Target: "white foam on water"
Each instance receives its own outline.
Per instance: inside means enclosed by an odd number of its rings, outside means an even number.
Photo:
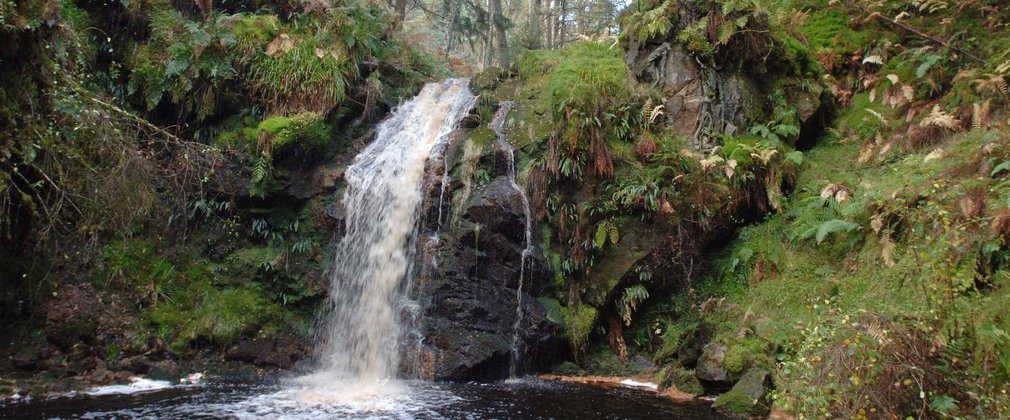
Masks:
[[[628,387],[638,388],[642,388],[656,390],[658,389],[658,385],[654,383],[648,382],[641,382],[629,379],[625,379],[620,382],[621,385]]]
[[[221,404],[200,404],[196,409],[209,415],[245,419],[279,418],[290,419],[326,419],[335,418],[380,419],[440,418],[439,408],[458,402],[461,398],[446,390],[420,382],[409,384],[399,381],[384,381],[364,386],[359,383],[304,384],[304,377],[298,380],[302,385],[291,385],[280,391],[258,395],[240,401]]]
[[[95,396],[119,394],[129,394],[155,391],[170,388],[174,385],[167,381],[152,380],[140,377],[132,377],[129,384],[119,384],[92,388],[84,392],[83,394]]]

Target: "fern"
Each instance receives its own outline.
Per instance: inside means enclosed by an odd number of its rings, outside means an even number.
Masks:
[[[816,241],[819,245],[831,234],[842,232],[851,232],[860,226],[858,224],[839,219],[834,219],[823,223],[817,227],[816,236]]]
[[[914,0],[913,5],[921,12],[935,13],[942,10],[946,9],[950,6],[946,0]]]
[[[253,197],[265,198],[268,191],[268,184],[271,178],[272,156],[268,153],[263,153],[260,157],[255,160],[252,167],[252,176],[249,185],[249,194]]]
[[[631,287],[626,288],[622,297],[617,303],[618,309],[621,314],[623,320],[627,326],[630,326],[632,319],[632,315],[640,303],[649,298],[649,294],[647,289],[643,285],[639,284]]]
[[[943,395],[936,395],[931,398],[929,404],[930,409],[936,412],[943,414],[956,410],[959,408],[957,400],[945,394]]]
[[[593,243],[595,248],[599,249],[603,247],[608,239],[613,246],[619,243],[619,233],[616,224],[610,219],[599,224],[595,233]]]
[[[917,67],[916,72],[916,76],[920,78],[924,77],[934,65],[936,65],[943,57],[939,55],[928,55],[923,58],[923,62]]]
[[[791,161],[797,165],[802,165],[804,160],[804,155],[802,151],[793,151],[785,154],[785,158],[790,161]]]

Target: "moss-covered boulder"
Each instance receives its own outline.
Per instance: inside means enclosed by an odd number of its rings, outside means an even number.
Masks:
[[[743,375],[731,390],[719,396],[712,406],[722,413],[735,418],[749,418],[755,416],[765,416],[770,410],[770,403],[767,397],[772,384],[770,374],[767,370],[759,369],[752,369]]]
[[[668,365],[658,372],[654,378],[660,387],[667,388],[674,388],[679,391],[695,395],[700,395],[704,393],[705,389],[697,377],[694,371],[685,368],[676,362]]]

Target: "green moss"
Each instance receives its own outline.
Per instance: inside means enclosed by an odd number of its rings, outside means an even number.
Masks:
[[[807,38],[810,50],[816,52],[828,48],[837,48],[839,53],[850,53],[869,44],[874,35],[869,32],[856,32],[849,27],[850,16],[837,9],[830,9],[813,12],[799,31]]]
[[[618,51],[596,43],[578,43],[562,51],[562,61],[546,77],[546,84],[551,97],[552,109],[557,112],[568,106],[587,111],[592,110],[596,104],[605,99],[620,101],[627,99],[630,94],[626,66]]]
[[[677,363],[673,363],[666,366],[654,375],[654,379],[660,387],[667,388],[672,387],[682,392],[697,395],[701,395],[706,391],[693,370],[686,369]]]
[[[234,15],[230,21],[231,30],[240,45],[248,49],[258,48],[262,48],[277,36],[281,28],[281,25],[276,15],[243,15]]]
[[[542,296],[537,298],[538,301],[545,310],[547,314],[547,319],[551,322],[557,325],[566,325],[565,308],[561,305],[559,301],[550,297]]]
[[[249,247],[239,249],[228,256],[224,267],[227,272],[233,276],[241,278],[253,278],[262,270],[269,269],[272,265],[273,261],[277,258],[281,251],[273,247]]]
[[[589,336],[593,329],[598,313],[597,309],[590,306],[580,304],[563,309],[565,324],[565,332],[574,353],[581,353],[585,349]]]
[[[494,142],[496,138],[496,133],[485,126],[481,126],[468,133],[467,140],[473,143],[473,146],[481,149],[482,150],[490,143]]]
[[[216,136],[213,142],[214,146],[223,149],[230,149],[235,147],[239,145],[240,139],[240,135],[239,131],[235,130],[228,130],[230,131],[225,131]]]
[[[808,48],[795,38],[789,35],[785,35],[781,37],[781,41],[780,47],[783,50],[779,53],[783,59],[788,64],[784,74],[800,77],[814,79],[820,72],[820,66],[817,62],[811,55]]]
[[[729,373],[734,374],[740,373],[747,367],[749,354],[743,346],[736,345],[729,348],[726,353],[723,362],[723,366]]]
[[[719,396],[713,404],[713,408],[722,408],[736,414],[748,416],[753,415],[761,415],[760,410],[757,409],[753,398],[738,390],[732,389],[731,390]]]
[[[280,309],[254,287],[218,289],[205,282],[196,282],[169,297],[165,302],[147,309],[144,313],[144,320],[157,330],[159,336],[168,343],[171,350],[178,354],[188,353],[193,343],[199,340],[219,346],[229,345],[239,338],[256,331],[278,317]]]
[[[868,93],[859,93],[852,97],[850,106],[843,114],[839,116],[836,124],[839,129],[857,133],[863,138],[870,138],[882,129],[892,123],[890,116],[892,110],[882,104],[878,101],[870,102]]]
[[[259,142],[265,135],[269,142],[269,147],[275,160],[280,161],[290,158],[318,158],[330,142],[332,136],[329,126],[325,124],[323,118],[320,114],[312,112],[305,112],[290,116],[272,116],[263,120],[255,127],[244,129],[244,135],[247,141]]]

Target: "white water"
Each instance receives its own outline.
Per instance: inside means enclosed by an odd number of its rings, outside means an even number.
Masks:
[[[129,384],[123,384],[104,386],[92,388],[86,391],[85,394],[95,396],[117,394],[129,394],[155,391],[165,389],[173,386],[173,384],[167,381],[160,381],[137,377],[132,377]]]
[[[346,172],[347,188],[343,203],[347,210],[345,235],[337,246],[327,319],[319,335],[319,371],[299,379],[301,399],[328,403],[380,399],[397,391],[393,380],[399,370],[402,338],[410,333],[403,328],[402,321],[418,305],[408,298],[418,233],[419,209],[422,203],[425,166],[432,154],[444,148],[450,134],[476,101],[465,79],[451,79],[440,83],[427,84],[415,98],[399,107],[378,127],[376,140],[361,152]]]
[[[525,218],[525,246],[522,252],[520,272],[516,294],[517,298],[516,315],[513,331],[511,347],[510,378],[516,378],[517,368],[521,356],[520,341],[519,343],[521,324],[523,319],[522,306],[522,298],[525,272],[528,259],[533,252],[532,231],[532,217],[529,202],[524,190],[517,184],[515,165],[514,148],[507,140],[504,130],[504,123],[508,113],[515,105],[509,101],[502,101],[490,124],[490,128],[496,133],[496,141],[508,154],[508,175],[511,186],[519,193],[523,206]]]

